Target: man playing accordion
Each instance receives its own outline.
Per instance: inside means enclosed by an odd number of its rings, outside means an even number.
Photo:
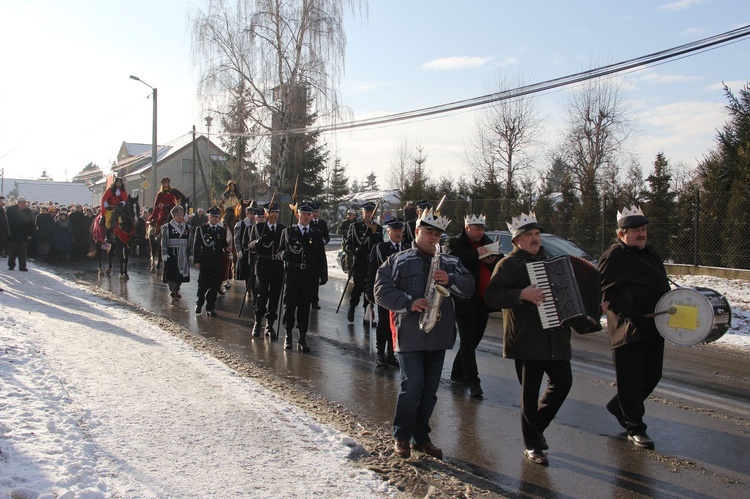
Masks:
[[[532,285],[526,264],[547,259],[541,243],[542,228],[537,222],[535,214],[531,212],[514,218],[507,224],[512,236],[513,250],[497,264],[485,293],[485,301],[490,308],[503,310],[503,357],[514,359],[518,379],[521,384],[521,419],[526,459],[534,463],[548,465],[548,459],[544,451],[549,449],[543,433],[551,423],[567,396],[572,386],[571,355],[571,328],[565,325],[544,330],[537,308],[549,299],[539,287]],[[545,373],[550,378],[540,399],[539,393]]]

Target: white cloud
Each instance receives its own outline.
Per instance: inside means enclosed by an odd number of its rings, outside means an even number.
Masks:
[[[702,4],[706,0],[677,0],[677,1],[662,5],[656,9],[659,11],[680,11],[688,9],[696,5]]]
[[[702,78],[695,76],[682,75],[674,74],[662,74],[654,72],[650,72],[638,78],[638,81],[659,84],[680,83],[700,80]]]
[[[469,69],[474,69],[482,67],[488,64],[492,59],[492,57],[473,57],[463,56],[461,57],[449,57],[436,59],[422,64],[421,69],[444,70]]]
[[[719,91],[723,92],[725,84],[735,95],[739,90],[743,88],[748,84],[748,80],[737,80],[735,81],[717,82],[706,87],[706,90],[711,91]]]

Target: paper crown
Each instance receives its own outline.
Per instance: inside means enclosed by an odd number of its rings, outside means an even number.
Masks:
[[[418,226],[428,226],[439,229],[444,232],[450,221],[447,217],[443,217],[439,215],[435,215],[432,209],[425,209],[422,213],[418,221]]]
[[[619,228],[629,228],[642,226],[649,223],[641,208],[633,204],[630,208],[626,207],[621,211],[617,211],[617,223]]]
[[[513,217],[510,223],[506,223],[508,228],[512,235],[514,237],[525,231],[524,228],[528,226],[533,224],[535,228],[540,228],[536,219],[535,212],[530,212],[527,214],[522,212],[518,217]]]
[[[480,214],[478,215],[471,214],[466,216],[465,215],[464,221],[465,219],[465,225],[486,225],[485,222],[485,216]]]

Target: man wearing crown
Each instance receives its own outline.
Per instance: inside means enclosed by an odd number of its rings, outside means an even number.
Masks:
[[[431,210],[425,210],[417,223],[414,243],[411,248],[392,255],[378,268],[374,288],[374,294],[377,304],[389,310],[393,347],[398,357],[401,381],[393,423],[396,455],[407,459],[411,454],[411,447],[436,458],[442,458],[442,450],[431,443],[429,420],[435,406],[446,350],[454,347],[456,335],[454,306],[452,298],[429,302],[425,297],[435,284],[441,285],[455,298],[468,299],[474,291],[474,278],[456,256],[440,254],[440,237],[450,221],[446,217],[434,216]],[[427,332],[420,327],[420,318],[424,312],[430,314],[438,312],[437,320]]]
[[[481,398],[483,394],[476,359],[476,349],[483,337],[488,321],[490,310],[484,300],[485,291],[498,259],[488,248],[493,242],[485,233],[485,216],[472,214],[465,217],[465,226],[460,236],[449,238],[445,244],[445,253],[457,256],[461,262],[471,273],[475,282],[475,290],[471,298],[464,300],[456,300],[456,320],[460,337],[460,345],[452,366],[451,381],[468,385],[472,397]]]
[[[549,449],[543,433],[551,423],[567,396],[572,386],[571,355],[571,328],[566,325],[544,330],[538,308],[545,300],[553,298],[545,295],[542,289],[532,284],[526,264],[547,259],[541,240],[542,227],[538,223],[534,212],[522,213],[507,224],[512,238],[513,250],[497,264],[485,293],[485,300],[488,306],[494,309],[503,309],[503,357],[514,359],[517,376],[521,386],[521,423],[526,459],[536,464],[547,465],[549,460],[544,452]],[[540,398],[539,394],[545,373],[549,379],[547,385]]]
[[[655,388],[661,379],[664,349],[664,340],[657,330],[654,319],[645,316],[654,312],[658,300],[670,290],[667,274],[660,257],[647,242],[647,226],[649,222],[640,208],[633,206],[617,213],[616,242],[604,252],[599,261],[599,269],[601,274],[603,299],[607,317],[607,327],[611,345],[616,376],[617,394],[607,403],[606,408],[627,432],[629,441],[638,447],[653,448],[654,442],[646,432],[647,425],[642,421],[645,411],[644,402]]]

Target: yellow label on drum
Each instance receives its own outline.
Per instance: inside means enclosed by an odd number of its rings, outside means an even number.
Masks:
[[[678,328],[694,331],[698,328],[698,317],[699,311],[698,307],[692,306],[674,304],[672,307],[676,309],[675,313],[670,315],[669,320],[669,327]]]

